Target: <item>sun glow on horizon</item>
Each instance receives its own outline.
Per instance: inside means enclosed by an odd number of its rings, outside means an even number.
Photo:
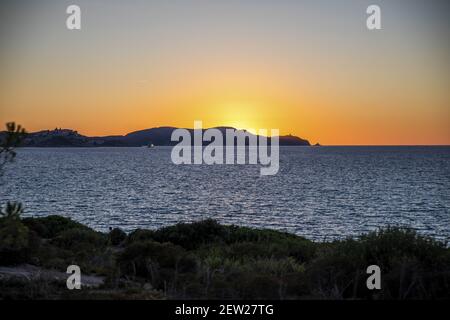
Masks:
[[[217,107],[213,108],[215,110],[219,110],[218,114],[219,122],[224,126],[228,126],[233,127],[237,129],[243,129],[248,131],[254,134],[256,134],[259,129],[270,129],[268,128],[263,128],[259,122],[258,124],[257,114],[257,110],[260,108],[256,105],[253,105],[249,103],[243,102],[227,102],[218,104]]]

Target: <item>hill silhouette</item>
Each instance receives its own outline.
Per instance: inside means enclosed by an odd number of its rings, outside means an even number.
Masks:
[[[171,134],[177,127],[163,126],[131,132],[125,135],[119,135],[92,137],[86,136],[81,134],[76,131],[69,129],[59,129],[39,131],[27,134],[22,145],[24,147],[137,147],[146,146],[152,144],[156,146],[169,146],[176,145],[178,142],[171,141]],[[279,144],[289,146],[310,146],[309,141],[293,135],[279,136]],[[238,130],[231,127],[214,127],[224,133],[226,129]],[[193,129],[187,129],[193,137]],[[272,139],[268,138],[269,142]]]

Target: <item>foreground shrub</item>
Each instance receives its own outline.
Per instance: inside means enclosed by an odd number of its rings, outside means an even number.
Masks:
[[[227,231],[225,227],[219,224],[214,220],[209,219],[203,221],[191,223],[189,224],[181,223],[174,226],[165,227],[155,231],[152,236],[155,241],[162,242],[170,242],[189,250],[197,248],[202,245],[212,243],[223,242],[226,237]]]
[[[387,229],[365,235],[358,240],[349,239],[332,243],[325,247],[314,261],[307,268],[311,292],[318,297],[333,299],[352,299],[356,298],[371,299],[406,299],[410,298],[433,299],[440,297],[450,297],[450,261],[449,250],[445,244],[420,235],[411,230],[398,228],[387,228]],[[366,267],[376,264],[381,268],[382,276],[382,290],[374,292],[367,289],[365,282],[367,278]]]
[[[8,202],[7,207],[1,210],[0,223],[0,265],[9,265],[29,262],[32,252],[37,250],[40,244],[39,238],[34,234],[24,225],[20,219],[20,215],[23,211],[21,204]]]
[[[122,230],[118,228],[114,228],[114,229],[110,231],[109,236],[110,241],[112,245],[116,246],[121,244],[127,237],[126,233]]]
[[[65,272],[68,264],[78,264],[85,274],[94,273],[106,276],[107,296],[113,296],[117,290],[124,290],[119,296],[126,297],[126,288],[141,288],[138,296],[147,296],[147,292],[159,292],[166,297],[184,299],[372,299],[450,299],[450,249],[444,244],[407,229],[389,228],[368,234],[356,239],[349,239],[327,243],[316,243],[295,235],[269,230],[261,230],[235,226],[225,226],[209,220],[188,224],[181,224],[156,230],[137,230],[127,235],[118,228],[108,233],[100,233],[67,218],[55,217],[21,219],[15,214],[9,214],[0,219],[0,265],[28,263]],[[366,286],[367,267],[374,264],[381,267],[381,290],[369,291]],[[22,289],[14,290],[15,283],[10,282],[7,289],[14,295],[19,294]],[[95,292],[90,292],[89,297],[96,297]],[[48,290],[57,290],[50,285]],[[61,296],[59,291],[52,296]],[[10,212],[18,211],[10,207]],[[137,296],[130,293],[129,298]]]
[[[30,237],[28,228],[21,223],[20,220],[16,219],[0,218],[0,265],[6,265],[17,264],[26,262],[29,258]]]
[[[147,240],[151,240],[159,242],[169,242],[180,246],[188,250],[193,250],[200,249],[205,246],[229,245],[236,244],[236,251],[239,245],[253,247],[252,249],[260,249],[264,251],[263,255],[277,255],[282,256],[289,255],[293,256],[302,261],[308,260],[315,254],[315,247],[313,243],[307,239],[290,234],[272,230],[261,230],[244,227],[220,225],[217,221],[210,219],[192,223],[181,223],[174,226],[166,227],[154,231],[144,230],[138,230],[130,234],[128,240],[129,242]],[[244,251],[251,254],[251,249],[242,248],[241,253]],[[260,243],[262,248],[257,248],[257,244],[253,243]]]
[[[50,215],[52,216],[29,218],[23,218],[22,220],[23,224],[27,226],[31,230],[37,233],[40,237],[48,239],[58,236],[61,232],[72,229],[89,229],[89,228],[80,223],[74,221],[69,218],[64,217],[55,215]]]
[[[118,260],[119,266],[123,276],[140,277],[149,280],[153,287],[160,289],[168,290],[167,285],[174,287],[177,285],[178,276],[183,273],[195,271],[196,262],[182,247],[169,243],[160,243],[152,241],[145,241],[133,243],[126,247],[124,251],[119,255]]]
[[[130,244],[134,242],[140,242],[150,240],[150,241],[154,241],[155,237],[155,233],[153,230],[137,229],[128,234],[126,241],[129,245]]]
[[[105,247],[107,242],[107,237],[103,234],[86,228],[80,229],[76,228],[63,231],[56,237],[51,240],[51,243],[57,247],[75,252],[90,251],[95,251],[101,249]]]

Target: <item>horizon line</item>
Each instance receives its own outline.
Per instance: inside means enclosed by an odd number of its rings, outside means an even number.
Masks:
[[[316,143],[320,144],[321,147],[384,147],[450,147],[450,144],[418,144],[414,143],[408,144],[323,144],[318,141]],[[193,128],[180,127],[169,125],[158,125],[160,126],[151,127],[135,130],[130,131],[124,134],[117,134],[95,135],[89,135],[82,133],[77,129],[57,127],[57,126],[53,129],[42,129],[34,131],[25,131],[30,134],[39,132],[44,131],[65,130],[69,130],[74,131],[78,133],[87,137],[98,137],[121,136],[125,136],[128,134],[145,130],[161,128],[172,128],[179,129],[196,130]],[[242,130],[247,132],[250,130],[259,130],[259,129],[249,128],[237,128],[232,126],[226,125],[220,125],[200,129],[204,130],[216,128],[228,128],[236,130]],[[310,143],[310,146],[315,146],[315,143],[310,142],[309,138],[305,138],[301,136],[290,133],[288,134],[278,134],[279,137],[293,136],[304,140],[308,140]],[[275,128],[270,129],[263,128],[259,128],[262,129],[268,130],[277,129]],[[5,132],[3,129],[0,133]],[[251,134],[258,135],[251,132]],[[271,137],[270,135],[265,137]],[[286,147],[291,147],[289,146],[283,146]]]

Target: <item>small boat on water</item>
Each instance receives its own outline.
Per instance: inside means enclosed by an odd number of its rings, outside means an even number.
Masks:
[[[155,147],[154,144],[150,144],[146,146],[149,148],[154,148]]]

